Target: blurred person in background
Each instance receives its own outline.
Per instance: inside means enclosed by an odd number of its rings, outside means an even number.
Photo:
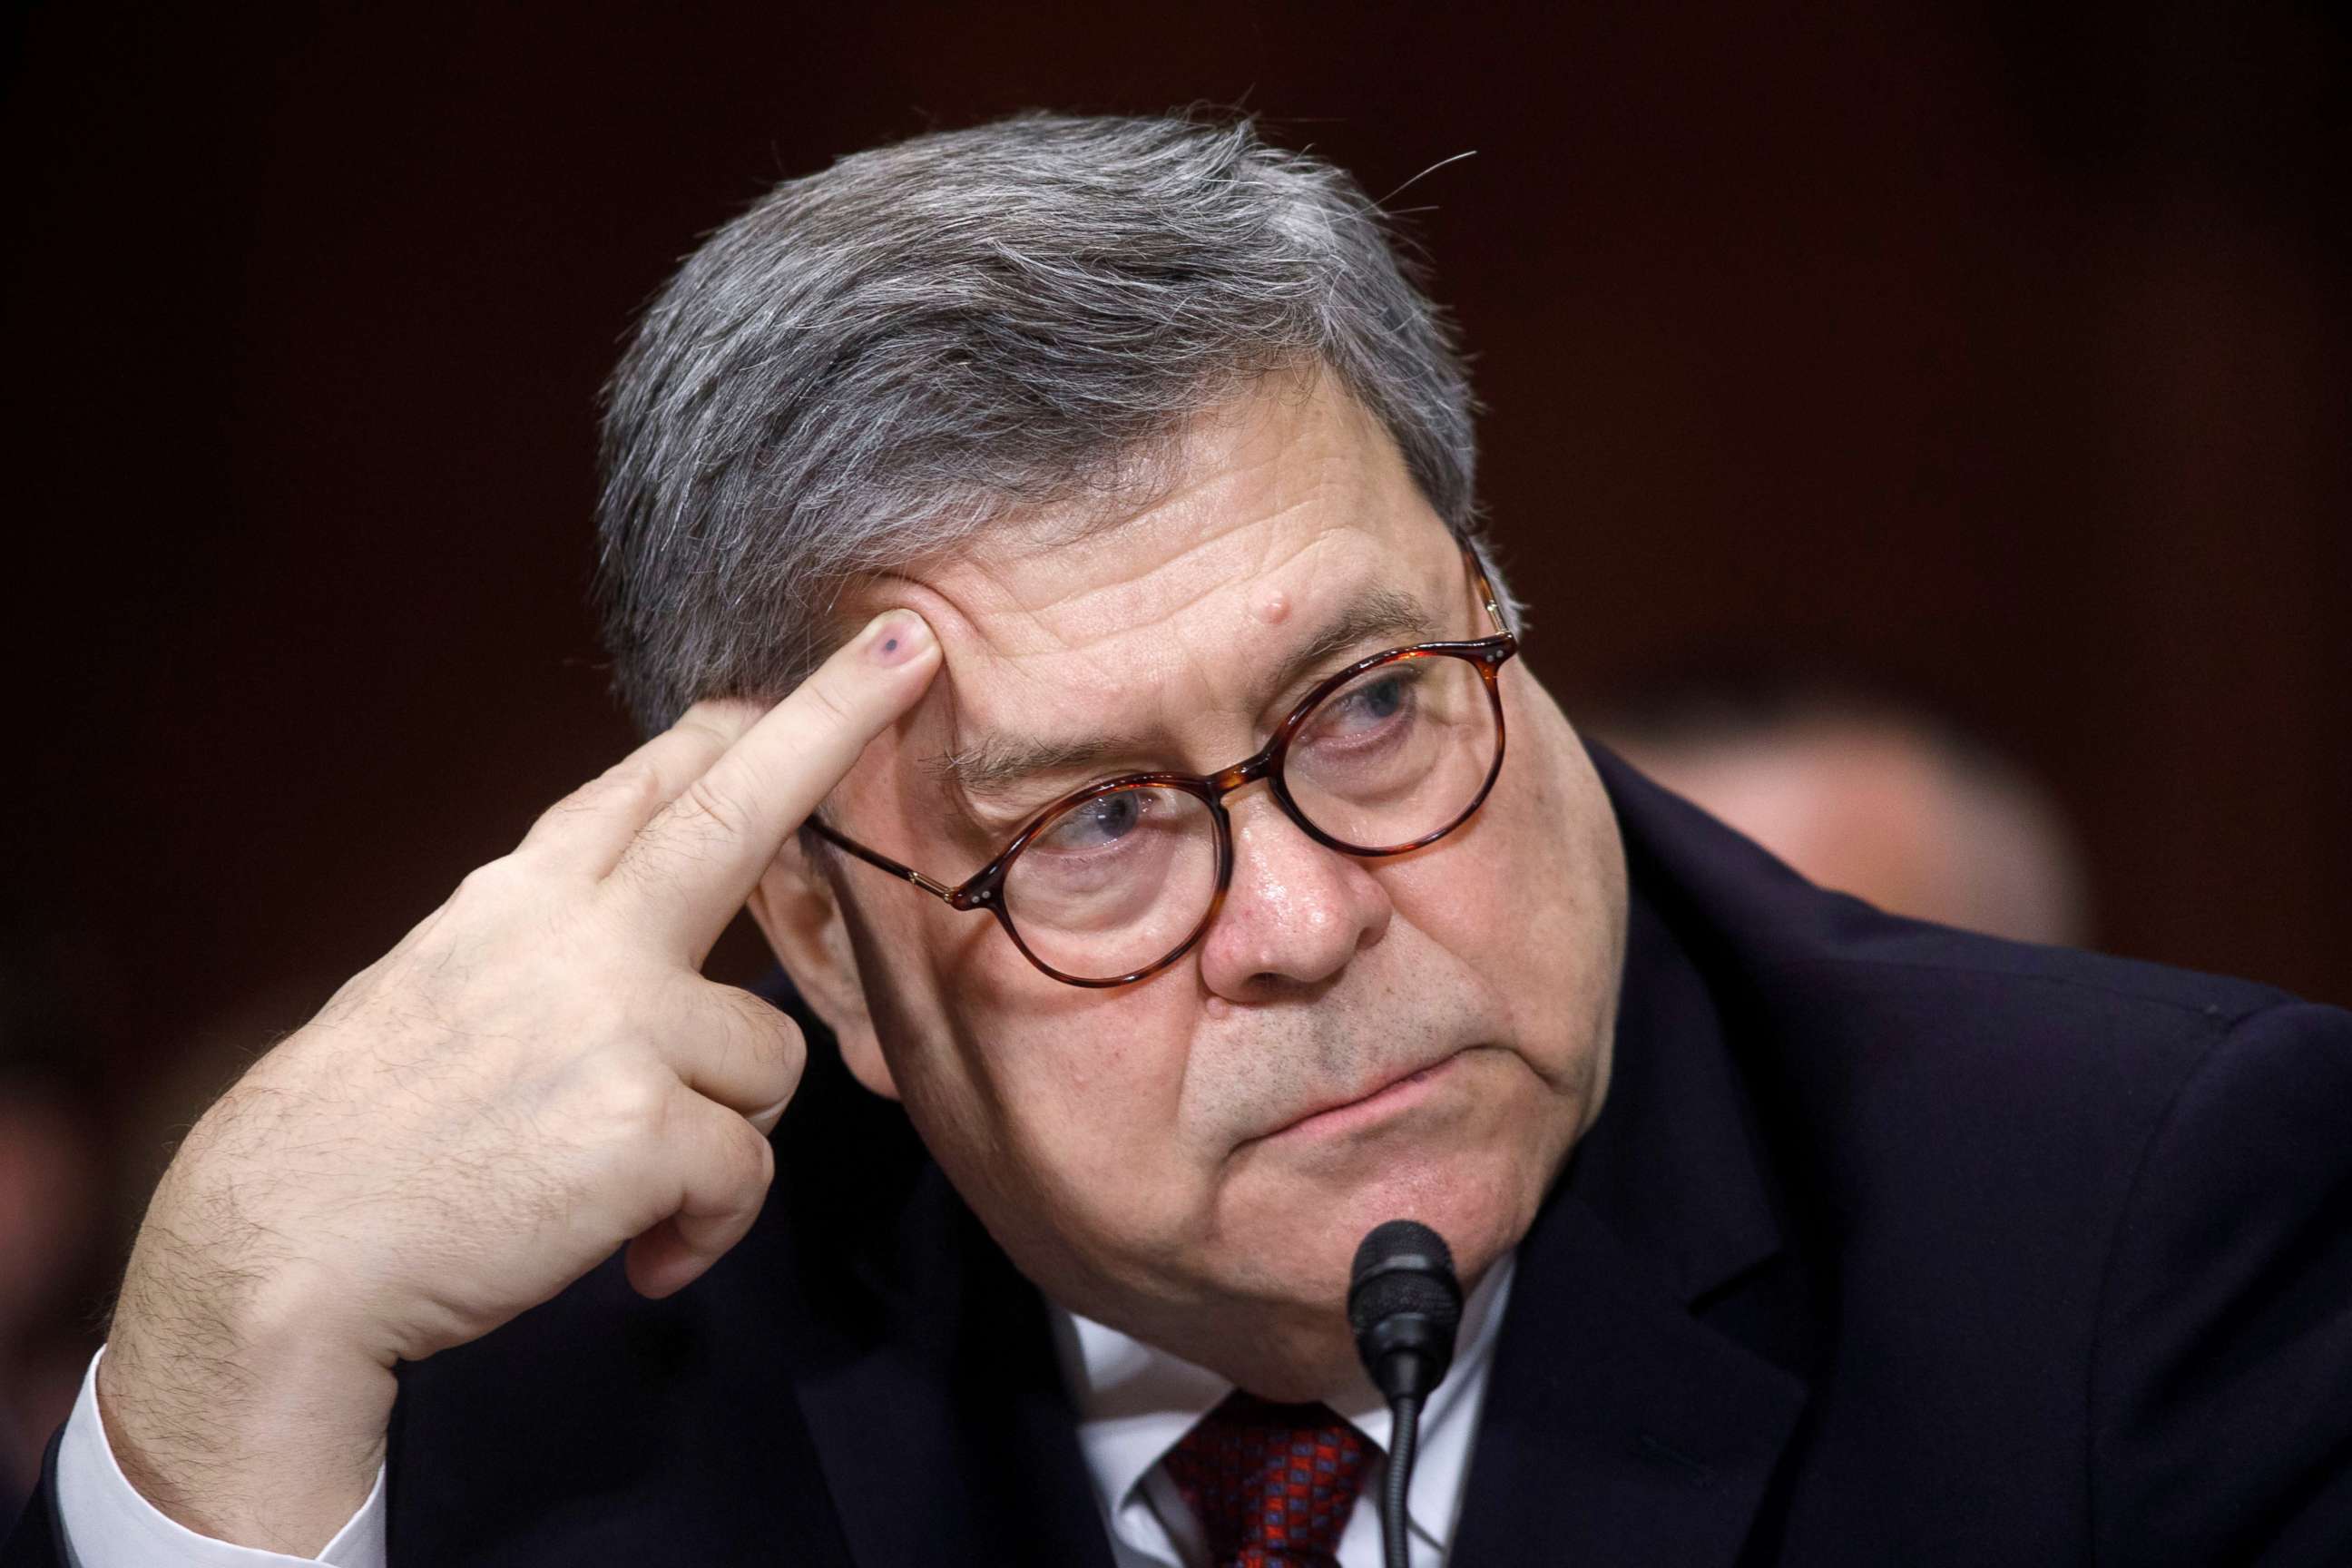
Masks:
[[[1587,729],[1653,778],[1754,839],[1817,884],[1855,895],[1891,912],[2026,942],[2080,946],[2094,935],[2088,883],[2080,842],[2054,796],[2017,762],[1930,710],[1850,679],[1725,664],[1723,673],[1694,673],[1647,688],[1596,717]]]

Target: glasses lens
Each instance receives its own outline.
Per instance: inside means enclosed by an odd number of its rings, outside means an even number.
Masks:
[[[1217,844],[1209,809],[1201,798],[1181,790],[1132,785],[1089,797],[1058,814],[1025,844],[1007,872],[1003,891],[1006,910],[1023,942],[1038,960],[1064,974],[1081,979],[1112,980],[1148,968],[1184,943],[1211,909],[1217,881]]]
[[[1366,851],[1400,848],[1454,826],[1475,803],[1492,771],[1500,742],[1499,721],[1479,668],[1469,660],[1437,654],[1398,658],[1365,672],[1330,694],[1309,713],[1295,734],[1283,762],[1284,780],[1299,810],[1322,831],[1346,845]]]

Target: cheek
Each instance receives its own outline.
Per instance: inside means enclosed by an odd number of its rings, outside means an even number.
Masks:
[[[1041,1279],[1064,1273],[1074,1258],[1141,1252],[1199,1203],[1200,1163],[1189,1156],[1181,1120],[1189,1034],[1194,1019],[1189,971],[1181,965],[1141,985],[1110,993],[1060,984],[1036,973],[989,916],[937,908],[937,912],[878,914],[859,939],[861,965],[882,1047],[911,1121],[950,1179],[1020,1263]]]
[[[1612,1023],[1625,917],[1625,871],[1612,812],[1583,746],[1542,688],[1528,680],[1507,690],[1509,750],[1494,790],[1472,823],[1391,883],[1400,911],[1480,978],[1529,1065],[1556,1088],[1591,1089]]]
[[[1051,1217],[1055,1247],[1101,1261],[1151,1252],[1169,1233],[1182,1229],[1202,1201],[1208,1168],[1187,1133],[1184,1101],[1190,1010],[1157,1005],[1141,996],[1120,998],[1118,1006],[1080,1011],[1048,1026],[1028,1017],[1018,1054],[993,1063],[993,1076],[1003,1098],[1002,1164],[1020,1184],[1011,1195]]]

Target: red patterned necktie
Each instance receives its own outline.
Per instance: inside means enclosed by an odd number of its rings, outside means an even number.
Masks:
[[[1214,1568],[1337,1568],[1336,1547],[1363,1480],[1366,1438],[1322,1404],[1276,1405],[1237,1390],[1195,1426],[1169,1453],[1162,1462],[1203,1529]]]

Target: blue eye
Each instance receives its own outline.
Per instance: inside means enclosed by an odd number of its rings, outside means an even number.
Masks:
[[[1326,738],[1341,739],[1379,728],[1412,706],[1422,671],[1412,664],[1402,664],[1384,668],[1339,693],[1318,714],[1314,729]]]
[[[1349,694],[1346,704],[1357,717],[1377,721],[1390,718],[1404,706],[1406,681],[1399,675],[1391,675],[1382,679],[1357,689]]]
[[[1142,816],[1145,804],[1141,791],[1121,790],[1084,802],[1060,816],[1041,837],[1045,847],[1066,851],[1081,851],[1117,843],[1132,830]]]

